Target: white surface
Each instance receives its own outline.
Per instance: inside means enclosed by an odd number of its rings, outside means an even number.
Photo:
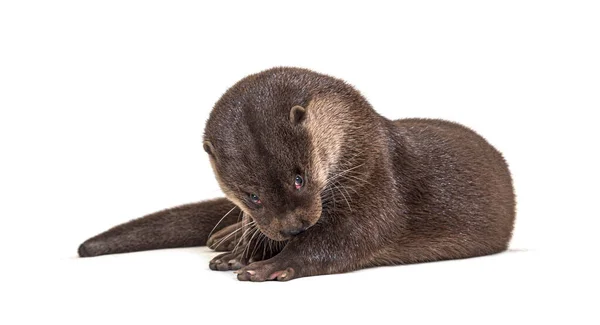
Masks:
[[[579,324],[599,322],[592,305],[597,300],[598,196],[598,110],[600,106],[600,27],[598,3],[572,1],[422,2],[392,6],[295,2],[291,4],[250,2],[231,4],[163,1],[41,2],[7,1],[0,4],[0,241],[3,268],[0,279],[1,323],[196,323],[203,322],[276,323],[325,321],[370,323],[377,321],[412,323],[431,321],[457,323],[490,323],[560,321]],[[469,260],[366,270],[350,274],[299,279],[286,283],[238,283],[230,273],[208,271],[209,254],[205,248],[166,250],[87,259],[74,258],[78,243],[111,226],[160,209],[221,195],[200,143],[203,126],[213,104],[225,90],[244,75],[279,65],[302,66],[343,78],[361,90],[380,113],[390,118],[433,117],[458,121],[478,131],[505,154],[513,173],[518,199],[518,217],[512,247],[516,252]]]
[[[9,315],[15,318],[9,323],[51,320],[71,324],[106,323],[131,324],[146,323],[171,324],[217,322],[261,324],[300,323],[305,320],[315,324],[329,320],[335,323],[370,324],[378,322],[411,323],[448,322],[452,323],[495,324],[552,321],[562,324],[584,324],[597,322],[597,290],[588,283],[597,273],[581,262],[580,257],[558,252],[518,251],[487,257],[466,260],[364,270],[342,275],[303,278],[284,283],[274,282],[259,283],[237,282],[231,272],[212,272],[206,267],[211,255],[206,248],[191,248],[117,255],[88,259],[69,259],[58,262],[27,263],[34,270],[22,270],[18,276],[23,281],[11,292],[10,303]]]

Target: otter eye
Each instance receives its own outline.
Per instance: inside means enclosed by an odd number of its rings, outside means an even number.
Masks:
[[[296,175],[294,184],[296,189],[298,190],[299,189],[304,185],[304,181],[302,177],[300,175]]]
[[[258,205],[262,203],[259,197],[255,194],[251,194],[249,195],[250,199],[253,203]]]

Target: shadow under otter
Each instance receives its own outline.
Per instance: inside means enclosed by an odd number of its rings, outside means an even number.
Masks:
[[[491,254],[506,250],[511,237],[515,215],[515,199],[510,172],[502,155],[480,136],[464,126],[443,120],[415,119],[389,120],[377,114],[359,92],[339,79],[299,68],[274,68],[244,78],[228,90],[216,104],[206,124],[203,144],[225,198],[186,205],[158,212],[115,227],[84,242],[77,253],[83,257],[154,249],[206,245],[223,253],[212,260],[209,265],[212,270],[237,270],[239,281],[289,280],[300,277],[346,272],[369,267],[465,258]]]

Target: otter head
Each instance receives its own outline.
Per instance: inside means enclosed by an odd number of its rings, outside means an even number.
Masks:
[[[310,109],[311,96],[303,79],[276,70],[247,77],[228,90],[216,104],[206,124],[204,139],[204,149],[209,155],[214,172],[225,195],[255,221],[261,232],[273,240],[286,240],[304,231],[315,224],[321,216],[322,207],[321,193],[327,173],[326,168],[314,147],[310,124],[315,118]]]

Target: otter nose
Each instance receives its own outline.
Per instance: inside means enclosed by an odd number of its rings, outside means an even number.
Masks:
[[[280,233],[284,236],[286,237],[295,236],[305,231],[307,229],[304,227],[300,227],[302,228],[297,228],[285,230],[281,230]]]

